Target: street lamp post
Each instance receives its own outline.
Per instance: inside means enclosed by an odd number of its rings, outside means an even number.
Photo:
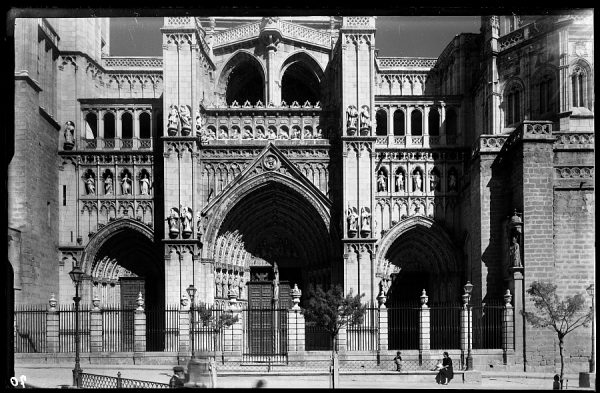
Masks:
[[[191,284],[186,290],[190,299],[191,303],[190,307],[191,313],[191,334],[192,354],[192,358],[195,358],[195,338],[194,327],[195,323],[194,306],[194,301],[195,295],[197,291],[193,284]]]
[[[73,370],[73,386],[80,387],[80,375],[83,370],[81,369],[80,364],[80,356],[79,351],[80,351],[79,328],[79,304],[80,300],[79,293],[79,285],[81,281],[82,277],[84,273],[77,264],[69,274],[75,286],[76,291],[75,296],[73,299],[75,303],[75,344],[76,348],[75,359],[75,367]]]
[[[468,281],[463,288],[466,296],[467,304],[467,317],[468,321],[467,323],[468,327],[467,332],[467,339],[468,351],[466,363],[466,370],[473,370],[473,362],[471,346],[471,309],[470,305],[471,293],[473,289],[473,285]]]
[[[594,302],[595,286],[596,285],[592,284],[586,289],[587,293],[591,296],[592,304],[591,308],[592,318],[592,345],[590,363],[590,373],[595,373],[595,346],[596,342],[595,337],[595,306]]]

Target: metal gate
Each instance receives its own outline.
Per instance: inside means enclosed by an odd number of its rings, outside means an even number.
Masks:
[[[244,332],[243,354],[244,361],[255,362],[263,362],[278,363],[287,361],[287,355],[288,309],[268,309],[249,309],[243,310]]]

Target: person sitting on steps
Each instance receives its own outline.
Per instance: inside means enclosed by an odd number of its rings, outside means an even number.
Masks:
[[[443,353],[442,368],[436,378],[437,382],[442,384],[446,386],[453,377],[453,370],[452,361],[447,351]]]

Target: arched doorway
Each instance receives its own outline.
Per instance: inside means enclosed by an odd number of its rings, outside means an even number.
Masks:
[[[392,276],[387,295],[389,349],[418,349],[418,332],[420,301],[420,295],[425,289],[431,309],[432,348],[445,338],[433,331],[442,325],[449,323],[449,314],[454,318],[456,310],[448,305],[460,302],[462,267],[458,263],[458,251],[453,242],[444,229],[431,218],[416,216],[405,220],[396,226],[382,239],[377,258],[384,258],[397,267],[398,272]],[[457,321],[452,319],[451,335],[458,329]]]
[[[105,341],[119,350],[133,350],[133,311],[137,306],[137,298],[141,292],[145,302],[146,315],[147,350],[163,350],[164,312],[164,268],[160,250],[153,241],[153,233],[145,225],[130,219],[121,219],[112,222],[103,228],[90,240],[83,258],[84,281],[84,291],[90,299],[95,297],[99,299],[106,325],[111,327],[118,343],[113,343],[114,340],[106,339],[110,332],[105,332]]]
[[[217,232],[213,255],[215,267],[243,265],[249,275],[242,301],[247,301],[248,310],[244,317],[245,329],[244,355],[269,354],[282,354],[287,344],[287,311],[292,305],[290,291],[296,284],[305,294],[309,283],[331,283],[333,263],[336,259],[328,224],[322,219],[323,207],[314,205],[316,199],[306,198],[308,190],[302,185],[281,174],[268,173],[262,181],[258,178],[249,181],[253,186],[229,208]],[[219,293],[224,297],[225,289]],[[246,188],[247,184],[237,189]]]

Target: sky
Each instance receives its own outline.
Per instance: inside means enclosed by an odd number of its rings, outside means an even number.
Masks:
[[[480,16],[381,16],[377,18],[376,45],[380,57],[393,56],[422,57],[438,57],[446,46],[457,33],[478,33],[480,26]],[[110,45],[110,56],[162,56],[162,39],[160,29],[163,24],[163,18],[141,17],[137,18],[111,18]]]

